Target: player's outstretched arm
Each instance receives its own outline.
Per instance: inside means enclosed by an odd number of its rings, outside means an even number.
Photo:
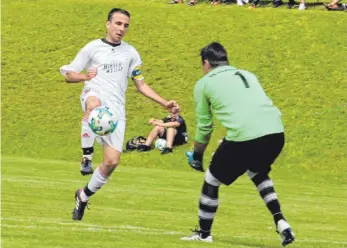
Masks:
[[[86,81],[90,80],[96,76],[97,72],[95,71],[88,71],[86,74],[72,71],[67,71],[65,77],[66,82],[71,83],[77,83]]]
[[[172,101],[167,101],[164,99],[159,95],[147,84],[145,82],[143,79],[139,80],[137,80],[135,79],[134,81],[137,89],[141,94],[147,97],[156,102],[162,106],[166,109],[171,111],[176,112],[179,110],[179,106],[178,105],[175,101],[171,100]]]

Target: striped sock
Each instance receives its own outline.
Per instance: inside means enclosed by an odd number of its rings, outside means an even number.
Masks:
[[[218,199],[218,195],[219,187],[221,184],[208,170],[206,173],[204,184],[203,184],[201,197],[199,203],[199,222],[201,234],[202,238],[206,238],[210,235],[212,224],[217,211],[219,202]]]
[[[261,174],[261,173],[253,175],[255,177],[251,177],[249,172],[248,174],[257,188],[259,193],[266,205],[269,210],[273,216],[275,224],[277,225],[277,222],[282,219],[285,220],[285,219],[281,211],[280,204],[278,200],[277,195],[275,192],[273,183],[271,179],[270,179],[268,175]]]

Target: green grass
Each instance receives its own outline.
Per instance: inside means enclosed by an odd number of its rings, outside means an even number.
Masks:
[[[197,219],[197,205],[203,173],[182,172],[136,167],[119,167],[110,181],[91,201],[91,210],[87,210],[83,222],[70,221],[71,211],[74,206],[73,189],[82,186],[87,179],[77,175],[74,162],[29,159],[5,156],[3,160],[2,186],[5,193],[2,198],[2,239],[4,247],[117,247],[201,247],[201,244],[187,243],[178,240],[181,236],[189,234],[189,229],[195,226]],[[302,182],[301,180],[275,179],[275,184],[286,215],[295,229],[298,241],[290,247],[297,248],[341,248],[347,246],[345,211],[347,206],[345,196],[346,186],[332,183],[327,187],[312,180]],[[256,191],[246,176],[242,177],[232,188],[222,187],[220,195],[220,205],[214,228],[215,243],[208,247],[279,247],[279,238],[275,232],[271,218]],[[281,179],[281,171],[273,174]]]
[[[116,6],[127,8],[132,14],[131,28],[125,40],[136,47],[142,56],[146,81],[164,97],[179,100],[191,138],[194,134],[195,123],[192,92],[195,82],[203,75],[200,66],[199,49],[212,41],[218,40],[227,47],[232,65],[252,71],[258,75],[266,91],[283,113],[287,141],[284,152],[276,162],[272,175],[285,212],[295,229],[299,241],[291,247],[346,247],[346,146],[346,97],[347,83],[345,70],[347,66],[345,46],[346,13],[325,11],[321,5],[304,11],[266,8],[250,9],[234,6],[210,6],[204,3],[190,9],[184,5],[167,6],[166,1],[86,0],[46,0],[4,0],[2,4],[2,108],[2,240],[5,247],[198,247],[198,244],[184,244],[177,240],[196,224],[197,202],[202,181],[202,174],[191,172],[183,153],[191,147],[191,143],[175,149],[174,155],[160,156],[157,151],[145,154],[127,153],[122,156],[121,164],[107,186],[92,199],[92,209],[81,224],[70,222],[73,190],[85,184],[87,180],[78,174],[80,123],[82,115],[78,99],[83,85],[67,85],[59,73],[59,67],[70,62],[82,46],[92,39],[103,37],[105,33],[104,22],[108,10]],[[278,247],[279,243],[272,227],[271,219],[252,186],[245,177],[233,186],[222,190],[220,207],[213,231],[217,242],[212,247]],[[126,140],[135,135],[146,135],[149,131],[148,118],[166,116],[165,111],[136,92],[135,87],[129,81]],[[217,140],[223,137],[225,130],[216,123],[215,132],[205,157],[205,165],[217,144]],[[101,149],[97,147],[94,164],[102,161]]]

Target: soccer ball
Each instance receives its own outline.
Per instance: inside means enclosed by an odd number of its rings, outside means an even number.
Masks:
[[[166,147],[167,149],[167,143],[165,139],[158,139],[155,143],[155,148],[161,151],[163,151]]]
[[[88,121],[89,126],[94,133],[99,136],[106,136],[112,133],[113,133],[117,126],[118,122],[117,118],[115,114],[109,107],[105,106],[99,106],[92,111],[89,116]]]

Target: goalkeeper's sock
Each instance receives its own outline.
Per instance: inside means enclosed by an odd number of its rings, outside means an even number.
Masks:
[[[206,173],[204,182],[199,203],[199,225],[202,232],[202,238],[206,238],[210,235],[210,231],[212,227],[213,221],[217,211],[219,204],[218,195],[219,191],[219,187],[221,184],[211,173],[209,170]]]
[[[285,220],[285,219],[281,211],[280,204],[278,200],[277,195],[275,192],[273,183],[269,176],[264,174],[258,173],[253,177],[250,176],[254,174],[248,173],[259,192],[259,193],[267,207],[273,216],[275,224],[281,219]]]

